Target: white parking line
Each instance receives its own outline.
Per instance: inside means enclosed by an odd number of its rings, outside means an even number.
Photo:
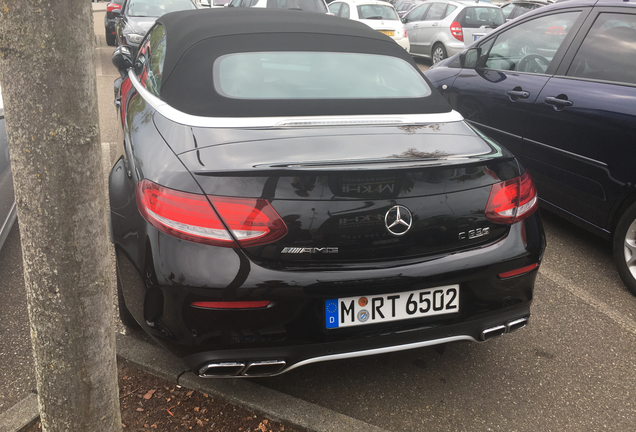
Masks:
[[[562,276],[543,264],[540,268],[539,273],[549,279],[558,286],[567,290],[611,319],[626,330],[636,335],[636,320],[621,313],[611,306],[580,287],[572,281]]]

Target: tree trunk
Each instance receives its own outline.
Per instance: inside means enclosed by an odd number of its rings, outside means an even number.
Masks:
[[[118,396],[112,297],[108,261],[108,243],[105,204],[105,188],[102,175],[95,67],[95,46],[91,2],[87,0],[0,0],[0,71],[24,262],[24,272],[42,424],[45,431],[121,431],[121,423]]]

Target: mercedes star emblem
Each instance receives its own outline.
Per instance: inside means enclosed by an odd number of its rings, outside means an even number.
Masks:
[[[400,236],[406,234],[410,229],[412,225],[412,216],[410,211],[405,207],[401,205],[397,205],[389,209],[385,216],[385,225],[389,233],[396,236]]]

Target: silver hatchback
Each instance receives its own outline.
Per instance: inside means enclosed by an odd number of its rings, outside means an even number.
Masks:
[[[505,22],[504,16],[500,8],[492,4],[475,1],[429,0],[413,9],[403,17],[411,47],[410,52],[412,56],[431,58],[436,63],[459,52],[479,38]]]

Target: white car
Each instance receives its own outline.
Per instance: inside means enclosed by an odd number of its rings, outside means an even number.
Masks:
[[[410,44],[406,30],[395,8],[390,4],[384,1],[368,0],[337,0],[329,4],[329,11],[336,16],[347,18],[359,21],[367,25],[373,29],[385,34],[391,38],[408,52],[410,51]]]
[[[410,54],[413,56],[429,58],[436,63],[461,51],[478,39],[504,23],[505,19],[501,8],[492,4],[473,0],[469,1],[443,0],[428,0],[410,11],[402,19],[408,33],[411,46]]]

